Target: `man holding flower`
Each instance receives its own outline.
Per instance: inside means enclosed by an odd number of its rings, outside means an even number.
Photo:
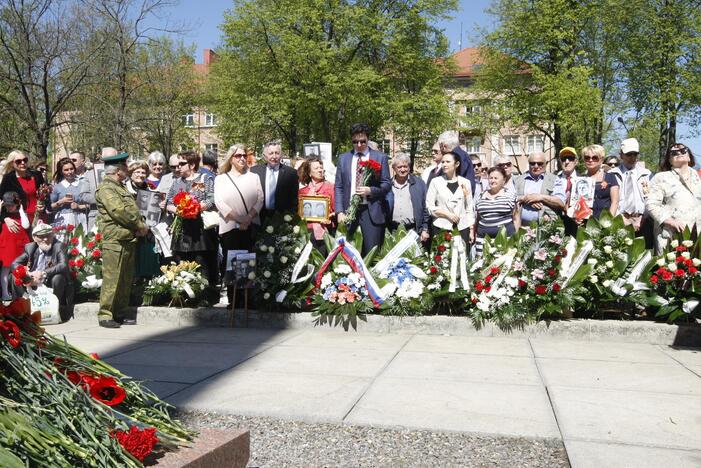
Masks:
[[[348,226],[348,235],[351,239],[356,229],[360,228],[363,236],[362,256],[376,246],[380,247],[383,243],[387,213],[386,195],[392,188],[387,157],[384,153],[369,149],[368,142],[371,128],[365,123],[357,123],[352,126],[350,131],[353,145],[353,150],[340,155],[335,180],[335,191],[334,204],[339,224],[344,223]]]

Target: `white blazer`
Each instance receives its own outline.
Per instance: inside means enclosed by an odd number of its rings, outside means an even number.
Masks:
[[[434,212],[438,209],[445,209],[457,215],[459,215],[460,219],[457,226],[459,230],[463,230],[473,225],[475,221],[473,206],[473,199],[471,191],[471,185],[469,181],[461,176],[457,176],[458,188],[453,194],[447,185],[449,181],[443,176],[434,178],[429,186],[427,196],[427,208],[434,219],[433,225],[440,229],[453,230],[453,224],[448,219],[436,216]]]

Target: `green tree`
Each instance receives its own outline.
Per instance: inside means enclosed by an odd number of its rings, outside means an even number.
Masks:
[[[431,26],[432,21],[455,7],[455,0],[405,0],[394,2],[327,0],[242,0],[224,17],[224,48],[218,51],[221,59],[214,68],[211,81],[211,90],[216,112],[223,118],[217,131],[225,138],[259,143],[268,138],[282,138],[293,154],[302,142],[314,140],[330,141],[337,152],[348,139],[347,131],[351,122],[364,121],[379,129],[395,120],[396,129],[410,139],[419,139],[420,133],[405,113],[420,112],[426,128],[443,119],[448,110],[445,101],[436,97],[443,72],[439,60],[445,51],[445,41],[441,33]]]

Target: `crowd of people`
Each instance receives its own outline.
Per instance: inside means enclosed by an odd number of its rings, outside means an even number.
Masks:
[[[603,146],[565,147],[557,154],[560,172],[549,172],[547,155],[539,151],[528,155],[528,171],[516,175],[513,159],[503,156],[495,157],[490,168],[478,155],[468,155],[460,146],[457,132],[443,132],[432,148],[432,163],[419,174],[412,174],[410,156],[398,152],[391,160],[373,145],[369,126],[355,123],[350,130],[351,150],[339,155],[334,177],[327,177],[324,159],[315,155],[287,165],[282,162],[282,147],[277,141],[264,144],[261,163],[249,168],[246,145],[234,144],[228,150],[221,165],[215,152],[182,152],[167,158],[156,150],[145,159],[128,161],[128,155],[113,148],[103,148],[104,179],[99,184],[95,170],[87,170],[85,155],[79,151],[57,161],[51,182],[46,180],[46,166],[30,169],[28,154],[14,150],[7,156],[0,186],[2,202],[0,232],[3,301],[22,294],[25,288],[44,284],[53,288],[60,301],[64,320],[70,317],[73,293],[59,227],[71,224],[91,231],[96,223],[103,239],[103,282],[100,301],[99,324],[109,328],[135,322],[126,314],[131,283],[154,277],[166,261],[196,260],[210,285],[208,301],[218,303],[224,260],[230,250],[253,251],[257,229],[273,212],[297,213],[300,197],[325,197],[331,210],[326,217],[312,216],[307,224],[313,245],[325,254],[324,235],[346,223],[349,237],[359,228],[363,236],[362,254],[382,245],[386,230],[413,229],[427,250],[440,231],[457,231],[472,257],[481,255],[485,236],[495,237],[502,229],[510,236],[520,227],[549,218],[562,218],[567,234],[573,235],[591,218],[605,212],[622,216],[651,247],[662,248],[675,233],[701,223],[701,182],[691,150],[679,142],[670,146],[656,174],[639,162],[639,144],[634,138],[623,139],[618,156],[606,156]],[[169,246],[160,246],[135,202],[139,191],[159,192],[161,219],[171,226],[177,213],[177,194],[186,193],[199,202],[202,212],[193,219],[180,219]],[[27,284],[17,285],[9,277],[19,264],[27,265],[31,277]],[[369,179],[362,174],[370,160],[379,169]],[[351,211],[354,196],[359,200]]]

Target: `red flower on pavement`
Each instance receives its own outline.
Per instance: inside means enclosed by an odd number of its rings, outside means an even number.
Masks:
[[[101,254],[101,251],[98,249],[97,249],[93,251],[91,255],[94,258],[100,258]]]
[[[478,300],[476,297],[472,297],[471,300],[472,303],[475,304],[479,301]]]
[[[553,292],[559,292],[561,290],[561,286],[557,283],[553,283],[552,288]]]
[[[74,270],[73,269],[70,273],[70,274],[73,279],[76,279],[78,275],[78,272]]]
[[[126,391],[117,384],[116,380],[112,377],[105,376],[101,376],[89,383],[90,385],[90,395],[97,400],[109,406],[115,406],[121,403],[126,397]]]
[[[543,295],[546,294],[547,290],[547,287],[544,285],[537,285],[535,288],[535,293],[539,295]]]
[[[16,323],[10,320],[5,321],[0,323],[0,331],[9,344],[15,349],[21,344],[21,333],[19,328]]]
[[[489,293],[491,289],[491,286],[486,286],[484,290],[487,293]]]
[[[114,431],[113,435],[118,441],[123,448],[140,461],[143,461],[152,452],[154,447],[159,442],[155,428],[149,428],[141,430],[135,426],[131,426],[130,430],[127,432],[119,430]]]
[[[563,249],[560,249],[561,256],[565,256],[569,253],[568,252],[566,248],[561,248]]]
[[[498,267],[492,267],[490,270],[490,275],[495,275],[499,273],[500,271]]]
[[[657,284],[659,279],[660,278],[656,275],[652,275],[650,278],[650,282],[653,284]]]
[[[553,258],[553,260],[555,264],[559,264],[561,261],[561,256],[557,255]]]
[[[491,275],[487,275],[484,280],[486,284],[490,284],[492,282],[493,278]]]

